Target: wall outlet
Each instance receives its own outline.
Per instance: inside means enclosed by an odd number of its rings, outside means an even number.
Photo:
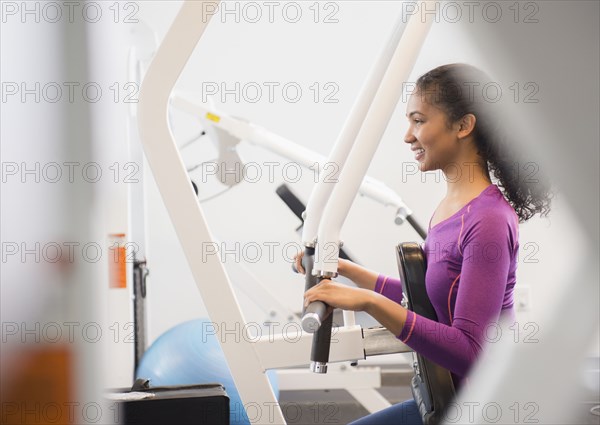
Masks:
[[[528,285],[521,285],[517,284],[514,289],[515,310],[519,312],[530,312],[532,307],[531,287]]]

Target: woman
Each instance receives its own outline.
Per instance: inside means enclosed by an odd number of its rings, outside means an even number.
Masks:
[[[503,316],[514,321],[513,295],[518,251],[518,225],[536,214],[548,215],[550,203],[550,193],[547,185],[524,172],[525,164],[514,161],[509,145],[502,142],[501,124],[493,104],[486,100],[483,88],[491,80],[477,68],[463,64],[440,66],[420,77],[409,100],[406,115],[410,123],[404,140],[414,153],[421,172],[441,169],[447,184],[447,193],[436,209],[430,221],[428,234],[423,248],[427,259],[426,288],[439,322],[432,321],[405,309],[399,304],[402,297],[401,282],[397,279],[380,275],[346,260],[340,260],[338,273],[352,280],[359,288],[349,287],[326,279],[305,293],[305,304],[320,300],[335,308],[367,312],[411,348],[450,371],[458,390],[485,343],[484,330]],[[422,423],[414,400],[409,400],[359,420],[354,424]],[[296,258],[296,267],[302,272],[301,255]],[[498,183],[491,183],[490,170]]]

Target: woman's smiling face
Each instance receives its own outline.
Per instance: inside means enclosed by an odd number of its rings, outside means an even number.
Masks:
[[[409,121],[409,126],[404,139],[406,143],[409,143],[417,161],[421,172],[430,171],[440,169],[444,170],[449,164],[457,161],[460,148],[459,143],[459,137],[460,125],[448,123],[447,115],[440,109],[430,104],[418,91],[411,95],[408,103],[406,115]]]

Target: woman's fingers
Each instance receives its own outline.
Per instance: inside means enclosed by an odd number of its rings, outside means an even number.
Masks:
[[[327,287],[325,286],[332,281],[325,279],[318,283],[313,287],[304,293],[305,305],[306,307],[310,302],[318,300],[323,298],[318,297],[317,294],[321,294],[321,297],[326,294]]]
[[[318,300],[322,301],[332,307],[352,311],[364,311],[370,299],[374,293],[365,289],[349,287],[336,281],[332,281],[328,279],[324,279],[312,288],[305,292],[305,305]]]
[[[300,252],[294,257],[295,261],[292,266],[293,270],[297,273],[305,274],[305,271],[302,266],[302,260],[304,253],[305,252]]]

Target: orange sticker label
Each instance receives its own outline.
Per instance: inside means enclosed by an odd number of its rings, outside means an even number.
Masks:
[[[126,251],[125,247],[117,247],[113,246],[109,248],[109,288],[126,288]]]

